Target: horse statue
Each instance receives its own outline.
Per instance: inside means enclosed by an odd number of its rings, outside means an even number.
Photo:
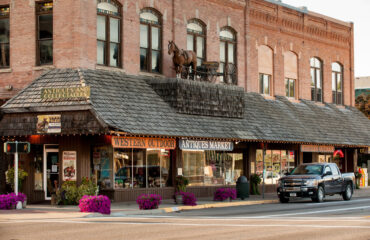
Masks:
[[[186,76],[189,77],[189,70],[191,65],[192,69],[192,70],[194,78],[195,80],[195,74],[197,66],[197,59],[196,55],[194,51],[182,50],[183,49],[180,50],[173,41],[169,41],[168,48],[168,53],[170,56],[173,52],[174,53],[173,58],[173,62],[175,67],[176,77],[180,78],[183,70],[184,66],[186,70]]]

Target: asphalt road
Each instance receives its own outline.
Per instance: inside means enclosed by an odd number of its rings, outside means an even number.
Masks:
[[[224,208],[217,208],[149,216],[135,216],[88,218],[77,215],[59,216],[49,215],[45,216],[39,215],[12,216],[8,214],[0,215],[0,239],[12,240],[35,239],[101,239],[105,240],[116,239],[147,239],[154,240],[183,239],[292,239],[357,239],[370,240],[370,198],[357,198],[350,201],[342,201],[338,199],[328,200],[323,203],[313,203],[309,201],[301,201],[285,204],[274,204],[254,205]]]

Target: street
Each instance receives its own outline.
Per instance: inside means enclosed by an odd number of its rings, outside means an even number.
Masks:
[[[313,203],[308,200],[299,200],[286,204],[267,204],[220,208],[214,208],[155,215],[145,215],[114,217],[87,217],[81,213],[72,213],[66,217],[58,217],[58,215],[34,214],[13,214],[8,212],[0,215],[0,239],[12,240],[35,239],[150,239],[154,240],[173,239],[337,239],[370,239],[370,198],[355,198],[350,201],[341,201],[339,197],[330,197],[323,203]]]

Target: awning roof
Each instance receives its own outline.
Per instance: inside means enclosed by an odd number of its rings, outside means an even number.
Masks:
[[[266,141],[341,145],[360,146],[370,146],[370,120],[354,107],[338,107],[332,104],[319,105],[311,101],[303,100],[296,102],[289,101],[286,97],[278,96],[273,100],[266,99],[258,93],[245,93],[244,118],[233,118],[193,115],[179,113],[160,97],[152,88],[149,77],[137,76],[130,76],[120,72],[100,70],[74,69],[54,69],[42,75],[0,108],[5,113],[67,111],[67,110],[90,109],[95,116],[112,130],[120,131],[138,135],[158,135],[163,136],[232,139],[256,141]],[[66,99],[62,101],[46,101],[40,98],[41,88],[64,88],[90,85],[91,91],[90,99],[80,100]],[[5,135],[0,130],[0,134]]]

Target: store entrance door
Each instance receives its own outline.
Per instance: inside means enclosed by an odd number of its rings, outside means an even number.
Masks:
[[[59,181],[60,166],[59,165],[59,151],[56,145],[44,145],[44,170],[43,174],[44,178],[44,184],[45,200],[50,200],[51,198],[51,194],[56,191],[55,190],[58,185]]]

